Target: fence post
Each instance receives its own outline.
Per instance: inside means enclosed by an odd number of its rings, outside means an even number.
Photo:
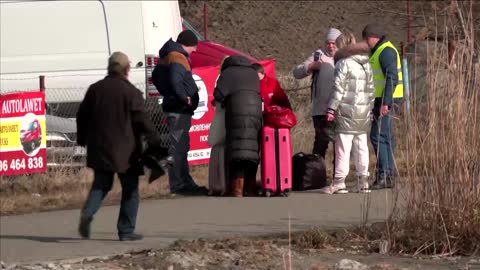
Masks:
[[[208,18],[207,3],[205,0],[203,3],[203,21],[204,39],[207,40],[208,40],[207,34],[208,22]]]
[[[409,76],[408,61],[407,56],[405,52],[405,48],[402,43],[402,67],[403,83],[404,91],[405,107],[406,111],[407,129],[411,128],[410,127],[410,110],[411,106],[410,101],[410,83]]]
[[[407,44],[410,44],[411,42],[412,35],[411,32],[412,16],[411,15],[411,5],[410,0],[407,0],[407,8],[406,6],[407,12]]]
[[[448,41],[448,64],[449,66],[452,65],[453,62],[456,49],[456,40],[449,38]]]
[[[40,91],[45,93],[45,77],[44,75],[40,75],[39,78],[39,85]],[[49,114],[51,111],[49,105],[48,106],[47,102],[45,97],[45,113]]]
[[[45,90],[45,77],[44,75],[40,75],[39,78],[39,85],[40,91],[44,92]]]

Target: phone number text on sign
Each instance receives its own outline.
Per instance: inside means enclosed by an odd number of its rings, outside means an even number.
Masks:
[[[43,157],[32,157],[30,158],[23,158],[8,160],[10,161],[4,160],[0,160],[0,172],[5,172],[9,170],[16,171],[23,171],[27,169],[31,170],[32,169],[38,169],[43,168],[44,164],[44,160]]]

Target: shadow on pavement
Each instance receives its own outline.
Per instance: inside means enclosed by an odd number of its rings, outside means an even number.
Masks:
[[[39,236],[17,235],[2,235],[1,234],[0,239],[24,240],[28,240],[32,241],[48,243],[75,243],[81,241],[113,241],[118,242],[118,240],[116,239],[94,239],[96,238],[88,239],[83,239],[79,237],[71,237]]]

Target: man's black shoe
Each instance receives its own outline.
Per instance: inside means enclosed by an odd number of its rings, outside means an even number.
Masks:
[[[136,241],[141,240],[143,239],[143,235],[134,233],[129,233],[131,234],[127,234],[119,235],[119,240],[122,241]]]
[[[194,188],[194,191],[200,194],[204,195],[208,195],[209,191],[206,187],[202,186],[196,186],[198,187]]]
[[[204,196],[208,195],[208,190],[206,187],[200,186],[194,186],[196,187],[183,188],[179,190],[171,192],[174,194],[186,196]]]
[[[90,237],[90,227],[92,219],[92,218],[81,217],[78,230],[81,237],[85,239],[89,239]]]

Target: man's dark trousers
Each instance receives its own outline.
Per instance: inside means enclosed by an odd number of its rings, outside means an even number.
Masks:
[[[190,114],[172,113],[167,113],[167,119],[169,131],[169,153],[174,159],[174,165],[169,170],[169,183],[171,192],[175,192],[187,189],[191,189],[197,186],[189,172],[188,157],[188,153],[190,146],[190,141],[189,132],[191,125],[191,120],[192,116]]]
[[[117,223],[117,228],[119,236],[133,233],[135,229],[137,215],[139,204],[139,194],[138,190],[139,178],[137,174],[129,173],[125,173],[121,174],[118,174],[122,189],[121,205]],[[82,218],[92,219],[95,214],[101,206],[103,200],[113,186],[114,174],[113,172],[105,172],[96,170],[94,173],[94,180],[86,202],[82,210]]]
[[[317,115],[312,117],[313,118],[313,122],[315,133],[314,143],[312,151],[313,154],[317,154],[325,159],[326,154],[328,146],[331,141],[328,133],[332,127],[332,123],[327,121],[325,115]]]
[[[379,115],[379,109],[374,110],[374,120],[372,121],[372,125],[370,137],[373,148],[377,157],[376,174],[376,180],[382,181],[387,178],[393,177],[395,172],[394,155],[394,149],[395,145],[393,133],[393,113],[391,110],[388,114],[381,117]]]
[[[313,119],[313,123],[315,132],[315,136],[313,148],[312,153],[321,156],[325,161],[326,154],[328,147],[329,143],[333,141],[332,133],[334,133],[333,126],[333,122],[328,122],[325,115],[317,115],[312,117]],[[333,158],[332,163],[333,168],[333,179],[335,175],[335,151],[333,151]]]

